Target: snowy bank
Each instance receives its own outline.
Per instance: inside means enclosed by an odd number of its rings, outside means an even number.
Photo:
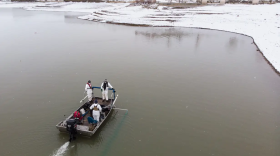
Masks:
[[[115,7],[119,5],[124,5],[122,4],[101,3],[88,3],[70,2],[59,2],[61,3],[56,2],[58,3],[54,3],[48,4],[38,5],[35,7],[25,7],[26,10],[30,10],[47,11],[65,11],[76,12],[80,12],[91,13],[97,9],[104,9],[110,7]]]
[[[81,19],[111,23],[143,25],[158,26],[169,26],[192,27],[214,29],[238,33],[250,36],[253,38],[258,47],[265,57],[279,73],[280,71],[280,4],[268,5],[251,5],[229,4],[221,6],[208,6],[186,9],[176,9],[160,7],[156,9],[147,9],[140,6],[136,6],[117,8],[108,8],[99,10],[89,15],[78,17]]]
[[[101,3],[91,3],[67,2],[23,2],[19,3],[7,2],[1,2],[0,0],[0,8],[24,8],[25,10],[29,10],[48,11],[60,11],[77,12],[81,12],[90,13],[98,9],[109,7],[115,7],[119,5],[123,5],[123,3],[121,4]]]
[[[129,3],[41,3],[30,3],[21,6],[28,10],[60,11],[70,11],[91,13],[91,14],[79,17],[81,19],[101,22],[134,25],[161,26],[168,26],[191,27],[221,30],[238,33],[250,36],[252,37],[260,50],[266,58],[279,73],[280,71],[280,4],[266,5],[253,5],[231,4],[212,6],[208,6],[185,9],[173,9],[169,7],[158,6],[148,7],[130,5]],[[23,3],[10,3],[8,4],[0,3],[0,7],[12,7],[19,6]],[[150,8],[157,8],[155,9],[148,9]]]

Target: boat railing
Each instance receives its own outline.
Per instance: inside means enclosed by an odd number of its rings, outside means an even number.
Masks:
[[[107,89],[112,90],[112,93],[114,97],[113,99],[115,100],[116,96],[115,93],[116,93],[115,89],[109,88]],[[92,89],[101,89],[101,87],[99,87],[93,86]],[[111,96],[112,98],[112,95]]]

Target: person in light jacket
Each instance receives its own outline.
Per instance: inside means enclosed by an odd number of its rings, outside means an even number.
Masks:
[[[96,120],[98,123],[99,121],[101,111],[102,113],[102,108],[98,103],[97,98],[94,103],[94,104],[91,105],[90,110],[92,110],[92,115],[95,121]]]
[[[92,101],[93,93],[92,86],[91,85],[91,81],[89,80],[85,87],[85,91],[87,92],[88,101],[91,102]]]
[[[104,103],[105,99],[108,101],[108,89],[110,88],[114,89],[112,85],[107,81],[107,79],[105,79],[105,81],[101,84],[101,88],[103,101]]]

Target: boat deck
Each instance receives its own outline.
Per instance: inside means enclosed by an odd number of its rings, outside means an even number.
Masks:
[[[82,131],[93,132],[88,130],[90,129],[89,128],[90,124],[87,119],[88,117],[92,117],[92,110],[91,110],[88,108],[85,109],[86,113],[83,117],[82,121],[79,124],[78,122],[77,129],[78,131]],[[102,108],[107,106],[113,103],[114,101],[113,99],[109,99],[109,101],[102,101],[102,98],[96,97],[92,100],[93,102],[96,98],[98,100],[98,104],[100,104]],[[59,123],[57,126],[60,131],[66,131],[66,120],[73,118],[73,112],[67,119]],[[99,121],[97,127],[99,127],[109,114],[111,110],[111,107],[110,109],[106,111],[101,113],[100,116],[100,123]],[[79,110],[85,106],[88,102],[86,102],[77,110]],[[88,104],[92,105],[94,103],[92,102]],[[96,127],[92,130],[95,131]]]
[[[88,117],[92,117],[91,112],[93,110],[88,110],[90,109],[86,110],[87,111],[89,112],[84,116],[82,120],[82,124],[79,125],[82,125],[88,126],[91,124],[89,124],[87,119]],[[98,103],[99,104],[103,107],[104,107],[108,106],[111,102],[111,99],[110,102],[104,101],[106,102],[102,102],[102,99],[98,98],[97,97]],[[107,111],[105,112],[100,114],[100,122],[102,122],[107,115],[108,115],[109,111]],[[104,114],[104,117],[102,118],[101,119],[101,114]],[[91,104],[93,104],[92,102]]]

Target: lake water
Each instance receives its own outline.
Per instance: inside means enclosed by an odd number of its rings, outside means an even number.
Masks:
[[[79,102],[83,97],[85,83],[90,79],[93,85],[99,86],[106,77],[120,95],[115,105],[121,108],[129,109],[127,116],[123,111],[115,111],[102,128],[91,138],[79,137],[67,147],[64,155],[132,156],[168,156],[173,155],[206,156],[280,156],[280,77],[265,60],[254,44],[251,38],[236,34],[218,31],[197,29],[175,28],[134,27],[99,23],[81,20],[77,19],[78,13],[26,11],[19,9],[0,9],[0,141],[0,155],[7,156],[19,155],[25,156],[51,155],[68,141],[68,135],[59,132],[54,126],[80,106]],[[95,95],[102,95],[99,91],[95,91]]]

